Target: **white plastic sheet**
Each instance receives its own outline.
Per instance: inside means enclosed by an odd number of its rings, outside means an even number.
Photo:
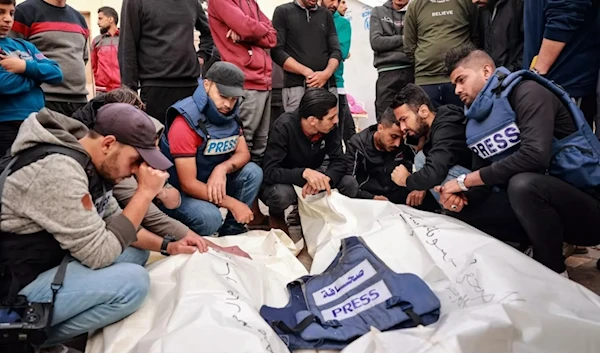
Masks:
[[[381,201],[353,200],[334,192],[330,197],[320,195],[308,197],[299,207],[305,239],[309,252],[314,258],[311,274],[321,273],[332,261],[339,249],[340,239],[353,235],[360,235],[374,252],[394,271],[400,273],[407,272],[416,274],[425,280],[440,299],[442,315],[437,323],[431,326],[380,333],[375,330],[359,339],[346,348],[342,353],[483,353],[534,353],[562,353],[566,352],[589,353],[600,353],[600,298],[582,286],[553,272],[509,246],[486,235],[455,219]]]
[[[266,232],[251,232],[241,236],[209,239],[223,246],[238,245],[252,256],[251,260],[211,250],[207,253],[175,256],[156,262],[148,266],[151,282],[150,293],[141,308],[129,317],[98,332],[87,341],[86,353],[184,353],[193,352],[220,353],[229,352],[233,353],[288,352],[287,347],[261,317],[258,311],[263,304],[283,306],[288,302],[287,283],[308,273],[295,256],[298,252],[290,238],[280,231]]]

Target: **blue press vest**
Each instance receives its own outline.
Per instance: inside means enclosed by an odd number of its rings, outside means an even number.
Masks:
[[[342,240],[341,250],[328,268],[321,275],[305,276],[287,285],[290,295],[290,302],[283,308],[261,307],[260,314],[291,349],[341,349],[357,338],[370,331],[371,325],[381,331],[432,324],[438,320],[440,312],[440,302],[425,282],[413,274],[398,274],[389,269],[358,237],[351,237]]]
[[[499,67],[494,73],[472,104],[465,112],[467,119],[466,134],[468,147],[482,158],[495,162],[507,157],[519,149],[521,140],[516,114],[511,106],[509,99],[514,88],[524,80],[533,80],[557,96],[566,107],[573,118],[577,130],[572,134],[560,140],[554,138],[552,143],[551,158],[548,173],[582,189],[590,189],[600,185],[600,142],[587,123],[581,111],[567,93],[556,84],[529,70],[522,70],[512,73],[503,67]]]
[[[166,130],[161,139],[160,146],[162,152],[173,162],[175,161],[170,152],[168,141],[168,131],[170,123],[177,115],[182,115],[191,128],[202,138],[202,144],[198,147],[196,155],[197,179],[202,182],[206,183],[214,168],[219,164],[229,159],[236,149],[240,131],[239,119],[237,117],[237,111],[234,112],[235,117],[222,122],[222,124],[215,124],[206,114],[209,102],[204,88],[201,84],[196,90],[192,96],[179,101],[169,108],[167,112],[167,123]],[[179,189],[180,186],[174,165],[168,171],[170,175],[169,180],[170,184]],[[237,110],[237,106],[233,109]]]

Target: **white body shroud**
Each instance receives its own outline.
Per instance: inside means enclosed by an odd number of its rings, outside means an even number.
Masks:
[[[424,279],[440,299],[442,315],[436,325],[381,333],[374,331],[357,340],[346,348],[343,353],[566,353],[600,353],[600,297],[578,284],[564,278],[510,247],[455,219],[381,201],[351,200],[335,192],[329,197],[311,196],[299,204],[306,244],[314,260],[311,273],[320,273],[329,265],[339,250],[340,238],[360,234],[371,249],[396,273],[411,272]],[[205,352],[209,353],[240,352],[288,352],[285,346],[257,313],[263,304],[282,308],[288,302],[287,283],[305,274],[304,268],[294,256],[299,251],[284,234],[272,231],[215,239],[220,245],[238,245],[250,253],[254,260],[216,253],[174,256],[150,265],[151,288],[149,296],[138,312],[94,335],[88,342],[87,353],[170,353]]]

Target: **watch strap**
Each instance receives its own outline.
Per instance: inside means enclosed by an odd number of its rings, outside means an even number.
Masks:
[[[170,256],[170,255],[167,251],[168,244],[174,241],[175,239],[171,236],[168,235],[164,237],[161,246],[160,253],[165,256]]]

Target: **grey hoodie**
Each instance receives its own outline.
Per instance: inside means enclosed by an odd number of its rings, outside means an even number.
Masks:
[[[373,8],[370,19],[370,43],[374,53],[374,68],[381,69],[398,66],[411,66],[410,59],[405,55],[403,47],[403,35],[405,11],[398,11],[393,8],[391,1],[387,1],[384,5]]]
[[[59,154],[53,154],[19,169],[7,178],[2,196],[2,212],[0,220],[0,227],[2,231],[25,235],[45,230],[52,233],[63,249],[67,250],[83,264],[93,269],[110,266],[128,245],[137,240],[137,231],[129,220],[123,215],[112,193],[107,193],[106,203],[100,216],[95,205],[101,206],[96,202],[90,203],[88,179],[85,171],[77,161],[70,157]],[[39,113],[33,113],[24,121],[12,148],[12,155],[42,143],[64,146],[86,153],[79,141],[89,130],[79,121],[43,108]]]

